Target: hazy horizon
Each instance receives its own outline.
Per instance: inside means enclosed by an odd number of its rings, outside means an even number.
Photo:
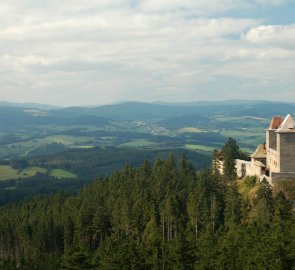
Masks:
[[[21,103],[31,102],[59,106],[93,106],[116,103],[126,99],[142,102],[185,102],[234,100],[265,100],[289,102],[295,102],[295,77],[293,73],[295,66],[295,0],[239,0],[182,1],[166,0],[121,0],[63,1],[3,0],[0,5],[1,20],[0,27],[0,71],[0,100]]]
[[[127,103],[136,103],[160,105],[188,105],[188,106],[200,103],[200,104],[205,105],[206,103],[210,104],[210,105],[215,103],[218,104],[228,104],[233,103],[231,104],[248,103],[262,103],[266,102],[269,103],[273,102],[278,103],[295,104],[295,102],[289,101],[279,101],[270,100],[238,99],[229,99],[227,100],[207,100],[199,101],[201,100],[191,101],[181,101],[177,102],[177,101],[173,102],[159,101],[150,101],[128,100],[124,100],[107,103],[101,104],[96,104],[74,105],[65,105],[61,104],[59,105],[47,103],[33,102],[17,102],[4,100],[0,100],[0,106],[3,105],[7,104],[8,106],[13,105],[20,107],[23,105],[29,106],[30,105],[40,105],[59,108],[79,107],[83,107],[87,108],[103,106],[116,105]]]

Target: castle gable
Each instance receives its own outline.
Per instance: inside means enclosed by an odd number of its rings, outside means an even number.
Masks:
[[[294,120],[290,114],[288,114],[286,118],[284,120],[280,126],[277,130],[276,132],[279,133],[283,133],[287,132],[287,133],[291,132],[295,132],[295,124]]]

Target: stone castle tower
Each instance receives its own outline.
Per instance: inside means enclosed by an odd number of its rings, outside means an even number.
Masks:
[[[251,161],[236,160],[237,175],[240,177],[257,175],[260,179],[265,178],[271,183],[277,180],[295,180],[295,122],[290,114],[284,119],[279,116],[273,117],[269,127],[266,131],[266,143],[259,145],[255,152],[251,156]]]
[[[272,180],[280,179],[289,178],[295,179],[295,123],[290,113],[284,120],[280,117],[274,117],[271,122],[270,126],[266,132],[266,166],[269,171],[269,175]]]

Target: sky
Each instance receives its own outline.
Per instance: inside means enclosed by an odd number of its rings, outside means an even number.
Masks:
[[[0,100],[16,102],[34,102],[64,106],[77,106],[107,104],[123,101],[166,102],[209,101],[237,99],[295,101],[295,0],[95,0],[1,0],[0,5]]]

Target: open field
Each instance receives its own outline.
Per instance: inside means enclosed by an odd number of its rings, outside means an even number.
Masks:
[[[211,152],[217,148],[217,147],[208,146],[202,145],[198,145],[189,144],[185,145],[186,148],[190,150],[195,150],[195,151],[199,150],[200,151]]]
[[[183,128],[182,128],[178,130],[177,129],[177,133],[181,134],[182,133],[199,133],[206,132],[202,130],[202,129],[194,127],[185,127]]]
[[[51,176],[55,177],[59,179],[66,178],[77,178],[77,175],[61,169],[52,169],[50,172],[50,176]]]
[[[18,170],[12,168],[11,166],[1,165],[0,168],[0,179],[1,181],[11,179],[17,177],[18,173]]]
[[[123,144],[120,146],[127,147],[150,147],[155,146],[155,143],[152,142],[145,139],[140,139],[138,140],[133,140],[129,142]]]
[[[45,174],[47,173],[47,169],[39,167],[30,167],[23,169],[20,173],[21,177],[30,177],[34,176],[38,173]]]
[[[47,169],[39,167],[28,167],[21,170],[19,170],[15,169],[8,165],[0,165],[0,181],[4,181],[12,179],[22,179],[29,178],[35,176],[39,173],[40,174],[47,174]],[[64,178],[77,178],[77,175],[62,169],[52,169],[49,174],[50,176],[55,177],[59,179]]]
[[[2,181],[12,179],[26,178],[34,176],[38,173],[46,174],[47,172],[47,170],[43,168],[37,167],[29,167],[22,170],[19,170],[15,169],[8,165],[0,165],[0,181]]]

